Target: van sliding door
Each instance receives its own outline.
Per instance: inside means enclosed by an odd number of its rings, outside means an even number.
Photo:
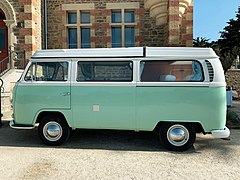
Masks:
[[[91,128],[114,129],[126,129],[126,130],[135,128],[135,93],[136,85],[133,81],[133,63],[130,61],[115,61],[111,62],[107,61],[87,61],[79,61],[77,65],[77,73],[76,82],[72,84],[72,105],[74,124],[75,128]]]

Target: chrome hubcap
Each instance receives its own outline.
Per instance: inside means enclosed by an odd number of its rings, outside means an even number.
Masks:
[[[188,129],[184,126],[179,124],[177,124],[172,126],[168,129],[167,134],[167,138],[170,143],[175,146],[182,146],[188,142],[189,138],[189,133]]]
[[[46,139],[50,141],[56,141],[60,139],[62,135],[63,131],[61,125],[56,122],[52,121],[48,122],[44,127],[43,130],[43,134]]]

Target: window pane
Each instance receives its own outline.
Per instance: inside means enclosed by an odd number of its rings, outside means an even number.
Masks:
[[[72,48],[77,48],[77,28],[69,28],[68,31],[68,40],[69,46],[68,44],[70,50]]]
[[[90,33],[90,28],[82,28],[81,31],[81,48],[90,48],[91,47],[90,38],[91,38]]]
[[[112,47],[122,47],[122,32],[121,27],[112,27]]]
[[[204,80],[204,78],[201,64],[197,61],[175,61],[169,60],[171,61],[147,61],[141,62],[141,67],[140,65],[141,73],[141,81],[146,82],[170,82],[174,81],[177,82],[200,82]]]
[[[88,12],[81,12],[81,19],[80,17],[81,21],[81,24],[89,24],[90,22],[90,13]]]
[[[134,11],[125,11],[124,18],[125,23],[134,23],[135,21],[135,15]]]
[[[125,47],[134,47],[135,43],[134,44],[135,38],[134,28],[132,27],[126,27],[125,30]]]
[[[25,74],[24,80],[27,81],[35,80],[35,77],[33,76],[35,73],[35,71],[36,63],[35,63],[31,64],[31,65],[28,70],[26,76]]]
[[[132,81],[132,75],[133,77],[132,68],[133,63],[129,61],[127,62],[78,62],[78,72],[77,81],[106,81],[110,82],[129,81],[127,82]]]
[[[0,49],[5,49],[6,47],[6,34],[4,29],[0,28]]]
[[[66,62],[39,62],[37,63],[33,63],[29,69],[26,76],[25,75],[25,80],[27,81],[31,80],[36,81],[66,81],[68,78],[68,63]]]
[[[77,24],[77,13],[68,13],[68,24]]]
[[[0,20],[5,20],[6,19],[4,14],[0,11]]]
[[[121,11],[116,11],[112,12],[112,23],[121,23],[122,22]]]

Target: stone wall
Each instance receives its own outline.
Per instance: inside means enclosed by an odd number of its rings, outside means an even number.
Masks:
[[[180,4],[180,0],[169,0],[168,6],[168,36],[167,34],[168,42],[168,46],[189,46],[191,47],[193,43],[193,2],[188,6],[183,14],[179,14]]]
[[[237,91],[238,93],[240,89],[240,69],[229,69],[225,75],[226,79],[227,85],[228,86],[232,87],[232,89]]]
[[[23,52],[25,53],[24,56],[20,56],[16,58],[20,59],[24,57],[28,60],[34,52],[39,49],[41,49],[41,1],[37,0],[7,0],[9,1],[4,0],[6,4],[10,3],[13,8],[14,13],[16,17],[16,21],[14,25],[12,27],[11,25],[11,30],[16,38],[13,38],[14,43],[14,47],[11,47],[12,49],[13,50],[19,54],[23,54]]]
[[[193,3],[189,4],[183,14],[179,17],[179,9],[181,0],[150,0],[153,6],[150,8],[146,8],[147,0],[69,0],[47,0],[47,7],[48,30],[47,34],[48,40],[48,49],[55,49],[68,48],[67,43],[67,29],[66,25],[67,15],[67,11],[63,9],[63,4],[82,5],[91,3],[95,6],[90,10],[91,18],[91,48],[106,47],[111,47],[111,8],[107,7],[109,3],[121,3],[123,5],[127,3],[138,4],[137,8],[132,8],[135,12],[135,22],[134,26],[135,30],[135,46],[192,46],[192,25]],[[35,51],[42,48],[42,42],[44,38],[43,27],[44,27],[43,4],[44,0],[1,0],[1,3],[9,4],[10,3],[14,11],[16,22],[10,27],[15,37],[10,38],[15,46],[14,50],[18,52],[22,51],[26,51],[25,56],[28,60]],[[166,21],[162,24],[158,23],[159,14],[157,10],[154,14],[151,10],[157,8],[155,4],[156,2],[160,3],[164,2],[166,11],[164,16]],[[114,5],[118,8],[118,4]]]
[[[167,44],[166,35],[167,29],[166,25],[156,25],[156,18],[152,17],[150,17],[150,11],[148,11],[144,10],[144,4],[143,0],[140,4],[141,10],[143,12],[140,16],[140,35],[143,35],[139,37],[142,38],[143,38],[141,42],[140,40],[140,46],[150,46],[148,47],[154,46],[152,47],[157,46],[161,47],[166,45]]]
[[[184,14],[182,15],[180,29],[180,46],[183,46],[192,47],[193,43],[193,4],[191,4],[186,10]]]
[[[144,0],[120,0],[116,1],[110,0],[84,0],[80,2],[76,0],[52,0],[48,2],[48,49],[63,48],[67,48],[67,34],[65,25],[67,16],[66,11],[62,10],[62,4],[66,4],[77,3],[75,4],[84,3],[94,3],[94,9],[90,11],[93,20],[91,30],[92,31],[91,36],[92,47],[111,47],[111,36],[109,33],[111,28],[109,20],[111,15],[111,10],[106,8],[106,4],[112,2],[116,3],[137,2],[139,3],[139,8],[135,10],[136,19],[135,32],[135,46],[166,46],[166,25],[162,26],[156,25],[156,19],[151,17],[150,16],[149,11],[144,10]]]

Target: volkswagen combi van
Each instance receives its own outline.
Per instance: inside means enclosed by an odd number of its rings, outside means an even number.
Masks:
[[[70,130],[78,128],[87,129],[101,129],[147,131],[152,131],[157,133],[163,146],[171,150],[180,151],[186,150],[194,144],[196,137],[196,133],[210,134],[217,138],[226,138],[231,134],[226,126],[226,84],[223,70],[217,55],[209,48],[181,48],[159,47],[135,47],[133,48],[117,48],[44,50],[38,51],[33,55],[21,77],[14,87],[13,96],[13,103],[14,119],[10,123],[10,127],[18,129],[31,129],[37,126],[40,140],[47,145],[61,145],[69,138]]]

